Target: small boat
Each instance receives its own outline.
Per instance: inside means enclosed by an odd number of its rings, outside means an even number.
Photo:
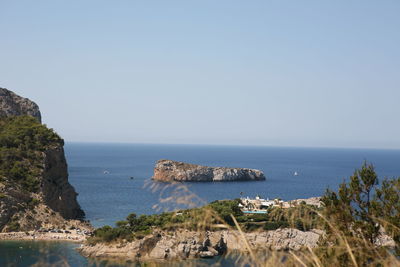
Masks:
[[[110,172],[106,170],[102,173],[107,174],[111,173]]]
[[[133,175],[132,177],[131,175],[130,179],[134,179]]]
[[[298,176],[298,172],[296,170],[293,175],[296,176]]]

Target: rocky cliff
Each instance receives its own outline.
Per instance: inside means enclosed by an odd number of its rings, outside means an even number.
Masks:
[[[163,232],[159,232],[141,239],[131,242],[106,244],[102,243],[93,246],[87,245],[80,248],[80,252],[85,256],[90,257],[121,258],[136,260],[147,260],[180,259],[203,257],[212,257],[233,250],[242,251],[246,251],[246,246],[245,241],[237,230],[229,230],[209,232],[197,232],[185,230],[178,230],[171,233]],[[245,237],[252,250],[264,250],[268,249],[277,250],[297,250],[308,247],[312,248],[316,247],[320,238],[325,233],[320,230],[313,230],[304,232],[291,228],[269,231],[245,233]]]
[[[73,186],[69,183],[68,178],[67,163],[65,157],[63,146],[55,146],[57,147],[50,148],[45,151],[44,164],[44,171],[42,175],[43,178],[42,183],[41,190],[44,202],[53,210],[59,212],[61,216],[67,219],[80,219],[84,218],[84,213],[77,201],[77,194]]]
[[[0,117],[15,116],[28,115],[36,118],[41,123],[41,114],[38,105],[32,101],[26,98],[21,97],[17,95],[11,91],[0,87]]]
[[[156,180],[166,182],[177,181],[184,182],[188,181],[199,182],[224,181],[248,181],[265,180],[265,177],[262,171],[253,169],[241,168],[212,167],[198,165],[169,160],[159,160],[155,165],[153,179]]]
[[[80,220],[84,218],[84,213],[77,201],[77,194],[68,180],[67,165],[63,148],[64,142],[54,131],[39,123],[40,119],[40,112],[36,104],[27,99],[20,97],[5,89],[0,89],[0,202],[0,231],[21,231],[37,229],[44,226],[51,227],[61,227],[69,223],[68,220],[73,219]]]

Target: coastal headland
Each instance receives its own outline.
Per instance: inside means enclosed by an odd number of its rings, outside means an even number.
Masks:
[[[199,258],[210,258],[232,252],[247,253],[257,251],[298,251],[317,248],[329,240],[330,234],[325,227],[325,220],[319,215],[325,208],[320,197],[314,197],[307,199],[298,199],[289,201],[275,200],[270,201],[258,197],[254,199],[245,198],[232,200],[221,200],[212,202],[203,207],[149,215],[137,216],[133,213],[127,216],[126,220],[118,221],[115,227],[106,226],[96,229],[93,234],[79,249],[82,255],[91,258],[142,261],[177,260]],[[385,247],[394,247],[395,243],[392,237],[384,232],[379,232],[374,242],[376,246]]]
[[[143,261],[150,260],[166,260],[196,258],[208,258],[223,254],[229,251],[247,252],[246,241],[251,245],[251,249],[292,250],[297,250],[307,247],[316,248],[319,239],[324,232],[316,229],[304,232],[296,229],[279,229],[271,231],[267,231],[248,233],[242,236],[240,232],[236,230],[208,231],[193,231],[180,229],[172,232],[164,231],[158,231],[151,235],[146,236],[142,239],[138,239],[131,242],[124,241],[105,244],[101,243],[93,245],[85,245],[78,249],[84,256],[92,258],[120,258]]]
[[[90,224],[84,221],[85,214],[77,200],[77,194],[74,188],[68,181],[68,170],[64,150],[64,140],[52,129],[41,123],[41,115],[38,105],[32,101],[17,95],[11,91],[0,87],[0,232],[25,232],[36,231],[43,228],[52,229],[66,229],[73,224],[75,228],[91,228]]]

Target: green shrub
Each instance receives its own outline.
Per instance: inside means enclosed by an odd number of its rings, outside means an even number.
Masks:
[[[43,156],[43,151],[55,145],[64,145],[63,141],[52,129],[48,129],[45,125],[40,124],[37,120],[29,116],[17,116],[13,117],[0,118],[0,177],[5,177],[1,180],[21,186],[25,190],[29,192],[37,192],[40,184],[39,177],[42,168]]]
[[[40,203],[40,200],[35,198],[32,198],[29,202],[28,204],[29,208],[33,209],[35,207]]]
[[[328,189],[322,198],[325,208],[323,213],[326,219],[331,222],[335,222],[333,231],[331,225],[326,225],[329,241],[333,244],[339,244],[343,238],[339,240],[335,231],[339,231],[343,235],[354,243],[350,244],[355,247],[365,245],[374,246],[376,240],[379,235],[382,228],[392,237],[395,242],[395,253],[400,256],[400,178],[388,179],[384,179],[380,187],[378,177],[372,164],[368,164],[364,162],[363,166],[352,174],[349,182],[343,182],[339,188],[337,193]],[[371,258],[377,257],[371,253]]]
[[[263,227],[263,225],[261,224],[254,223],[250,222],[246,222],[242,227],[242,231],[243,230],[247,232],[255,231],[256,230]]]
[[[212,208],[226,223],[232,226],[234,225],[234,223],[232,219],[231,214],[236,217],[243,216],[243,212],[241,210],[238,205],[241,201],[237,199],[234,200],[222,200],[211,202],[208,206]]]
[[[264,230],[275,230],[281,228],[287,228],[289,227],[289,223],[285,221],[276,221],[278,222],[272,221],[266,221],[264,225]]]
[[[248,216],[247,215],[248,220],[254,222],[260,222],[267,221],[269,218],[268,214],[252,214]]]
[[[110,226],[103,226],[103,227],[96,229],[94,233],[95,237],[96,237],[102,241],[106,242],[110,242],[117,239],[126,239],[130,240],[132,237],[132,232],[128,229],[119,227],[113,228]]]
[[[236,217],[237,222],[239,223],[243,223],[248,221],[248,217],[246,216],[240,216]]]
[[[20,227],[20,225],[17,221],[13,221],[9,223],[8,226],[8,230],[11,232],[15,232],[19,231]]]

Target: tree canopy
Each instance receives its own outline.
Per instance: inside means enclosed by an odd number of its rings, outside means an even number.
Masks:
[[[39,177],[42,167],[43,152],[51,146],[64,144],[63,140],[52,130],[41,124],[35,118],[28,116],[17,116],[13,117],[4,117],[0,118],[0,182],[12,183],[30,192],[37,192],[39,185],[38,175]]]

